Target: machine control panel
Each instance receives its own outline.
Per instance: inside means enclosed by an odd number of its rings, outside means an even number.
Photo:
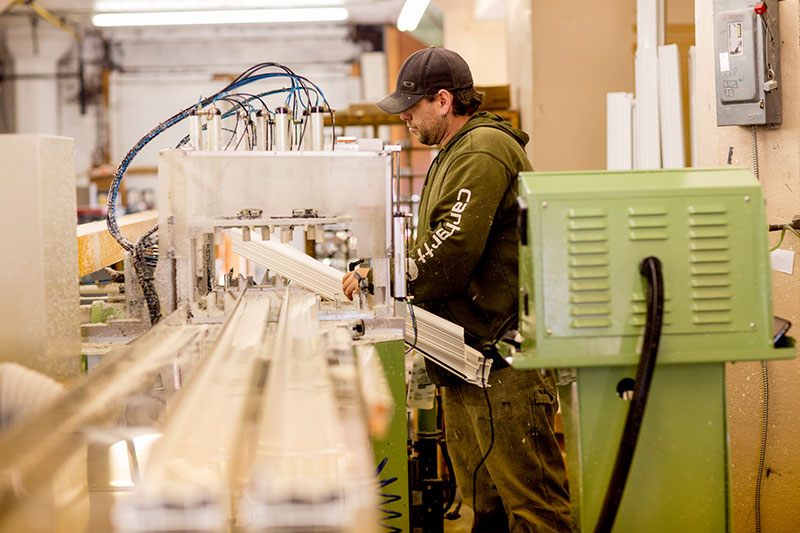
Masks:
[[[727,169],[591,172],[521,173],[519,190],[526,232],[520,240],[520,317],[521,351],[514,359],[514,367],[567,367],[629,365],[638,362],[647,316],[647,285],[638,268],[644,258],[655,255],[663,265],[665,300],[659,360],[664,363],[675,363],[753,360],[783,356],[773,347],[771,281],[762,190],[748,169]]]

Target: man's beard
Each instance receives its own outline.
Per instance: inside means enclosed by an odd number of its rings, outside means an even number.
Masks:
[[[423,132],[417,129],[417,135],[418,141],[422,144],[427,146],[431,146],[436,144],[436,140],[433,138],[433,134],[429,131]]]
[[[429,146],[437,145],[443,137],[445,127],[443,123],[438,123],[432,128],[424,130],[417,128],[415,134],[419,142],[424,145]]]

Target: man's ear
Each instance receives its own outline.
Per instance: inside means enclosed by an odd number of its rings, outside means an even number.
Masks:
[[[453,95],[448,91],[444,89],[440,89],[437,94],[438,101],[441,107],[441,113],[443,117],[449,113],[452,108]]]

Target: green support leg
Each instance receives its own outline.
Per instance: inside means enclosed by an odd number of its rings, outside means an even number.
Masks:
[[[660,365],[656,368],[632,465],[613,530],[619,533],[638,531],[651,533],[668,532],[718,533],[731,530],[728,484],[730,477],[725,391],[724,362],[706,364]],[[635,367],[578,368],[576,381],[560,388],[567,452],[568,472],[576,531],[593,532],[600,512],[622,433],[629,402],[622,400],[616,392],[618,382],[624,378],[635,378]]]
[[[380,465],[384,459],[388,459],[379,476],[380,481],[388,483],[381,490],[381,517],[386,531],[409,532],[408,484],[408,467],[406,413],[405,362],[404,344],[402,340],[375,344],[393,395],[395,407],[390,428],[384,439],[374,439],[372,443],[376,459],[376,465]],[[393,478],[397,478],[389,484],[388,480]]]

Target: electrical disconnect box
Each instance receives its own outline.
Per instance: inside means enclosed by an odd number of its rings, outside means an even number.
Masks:
[[[713,0],[717,107],[717,126],[778,124],[782,122],[781,102],[779,19],[778,0],[759,2],[743,0]]]

